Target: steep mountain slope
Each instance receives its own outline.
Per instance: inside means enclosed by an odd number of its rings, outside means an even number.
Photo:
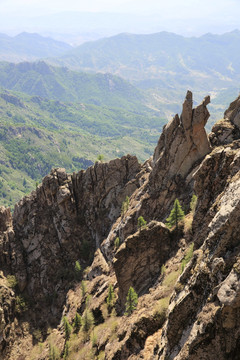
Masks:
[[[123,34],[83,44],[60,57],[58,63],[78,69],[95,71],[110,72],[135,81],[147,79],[154,79],[169,80],[176,74],[183,77],[189,76],[187,81],[193,82],[202,77],[202,82],[217,80],[219,85],[230,81],[237,84],[240,71],[239,62],[239,50],[240,31],[236,30],[222,35],[207,34],[198,38],[188,38],[171,33],[165,32],[145,35]]]
[[[5,63],[0,63],[0,86],[6,89],[24,92],[30,95],[36,95],[50,99],[75,102],[80,101],[86,103],[91,103],[97,105],[102,105],[118,107],[122,107],[128,109],[144,109],[144,104],[146,100],[143,93],[127,82],[118,77],[108,74],[89,74],[70,71],[66,68],[60,68],[51,66],[42,61],[34,63],[24,62],[19,64]]]
[[[201,104],[193,109],[192,94],[188,91],[181,116],[176,115],[164,128],[152,158],[140,165],[135,157],[128,156],[105,163],[97,163],[85,171],[67,175],[64,169],[54,169],[36,190],[17,204],[12,217],[9,210],[0,208],[0,265],[3,272],[1,276],[1,352],[6,359],[108,359],[211,360],[215,358],[238,360],[240,340],[239,325],[240,293],[239,263],[240,149],[240,127],[239,120],[240,98],[231,104],[222,121],[215,125],[211,134],[207,135],[204,128],[209,116],[207,108],[210,98],[206,97]],[[176,198],[180,200],[187,214],[183,222],[170,230],[164,223]],[[134,287],[139,297],[136,309],[127,315],[125,311],[126,295],[130,286]],[[143,216],[148,223],[143,228],[138,228],[138,216]],[[82,316],[81,324],[77,327],[75,319],[76,313]],[[189,203],[194,191],[197,196],[194,207]],[[109,299],[111,285],[115,295],[111,303]],[[82,274],[76,261],[82,265]]]
[[[169,119],[175,113],[180,111],[179,104],[184,97],[187,88],[194,92],[196,101],[199,102],[206,93],[211,95],[212,100],[211,111],[211,118],[209,130],[215,121],[221,117],[224,110],[232,99],[239,95],[240,63],[239,53],[240,31],[236,30],[222,35],[207,34],[198,38],[189,38],[166,32],[162,32],[154,34],[140,35],[128,34],[126,33],[92,42],[86,43],[74,49],[57,59],[48,59],[52,63],[78,70],[108,72],[123,77],[138,87],[148,91],[151,96],[151,104],[157,108],[161,108]]]
[[[4,34],[0,34],[0,61],[9,61],[16,62],[29,60],[28,61],[39,59],[44,57],[53,56],[59,56],[63,54],[63,53],[72,49],[70,45],[63,42],[54,40],[50,38],[44,37],[38,34],[25,33],[21,33],[13,37],[8,36]]]
[[[106,160],[128,153],[137,155],[143,161],[151,154],[164,121],[151,110],[141,111],[140,104],[138,111],[129,110],[112,107],[92,105],[81,103],[65,103],[58,101],[52,101],[35,96],[31,97],[23,94],[4,91],[0,93],[0,152],[1,156],[0,165],[0,183],[1,205],[12,206],[23,196],[35,188],[36,181],[39,182],[54,166],[65,167],[68,172],[78,171],[89,166],[95,162],[99,154],[103,154]]]

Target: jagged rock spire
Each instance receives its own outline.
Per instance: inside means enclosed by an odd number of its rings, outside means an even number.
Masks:
[[[193,109],[192,106],[192,93],[188,91],[184,102],[181,116],[179,118],[178,114],[166,125],[164,127],[157,146],[154,153],[153,160],[155,166],[162,172],[164,177],[168,174],[169,177],[180,175],[184,178],[196,161],[201,159],[212,150],[211,148],[207,134],[204,128],[210,115],[206,106],[210,103],[210,96],[205,97],[200,105]],[[158,180],[162,183],[162,179]]]

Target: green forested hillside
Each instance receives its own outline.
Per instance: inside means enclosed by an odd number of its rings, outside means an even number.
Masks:
[[[128,153],[136,154],[140,160],[145,160],[151,155],[164,122],[154,111],[134,111],[118,108],[79,103],[66,103],[56,100],[43,99],[38,96],[30,96],[5,90],[0,93],[0,199],[0,204],[11,205],[35,188],[36,184],[49,172],[52,167],[65,167],[68,172],[79,171],[95,162],[99,154],[103,154],[106,160],[124,155]]]
[[[126,81],[110,74],[90,74],[71,71],[66,68],[53,67],[42,61],[34,63],[25,62],[17,64],[4,62],[0,63],[0,86],[7,89],[24,92],[30,95],[37,95],[45,98],[71,102],[80,102],[98,105],[112,106],[127,109],[135,110],[144,109],[145,98],[142,92]]]
[[[186,37],[166,32],[162,32],[153,34],[137,35],[125,33],[95,41],[89,42],[71,50],[60,57],[47,60],[53,63],[83,71],[95,71],[108,72],[123,77],[136,86],[148,92],[152,103],[168,117],[178,110],[188,88],[194,93],[194,98],[198,103],[205,95],[210,94],[212,103],[210,107],[212,118],[211,116],[210,124],[220,118],[230,99],[237,97],[239,92],[240,70],[240,31],[236,30],[222,35],[207,34],[200,37]]]
[[[240,75],[240,30],[235,31],[221,35],[207,34],[198,38],[194,37],[189,38],[171,33],[165,32],[143,35],[137,35],[125,33],[95,41],[86,43],[68,52],[55,60],[58,64],[69,66],[76,69],[110,72],[121,76],[133,81],[137,81],[163,79],[170,79],[174,77],[177,83],[184,84],[183,81],[195,83],[196,79],[202,80],[198,86],[200,86],[209,81],[217,80],[219,85],[230,79],[236,82]]]

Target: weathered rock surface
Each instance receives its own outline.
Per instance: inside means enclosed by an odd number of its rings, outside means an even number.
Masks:
[[[214,146],[224,145],[225,144],[229,144],[235,140],[239,139],[240,137],[240,95],[235,101],[230,104],[229,108],[225,111],[224,115],[224,119],[216,123],[213,127],[209,137],[210,137],[211,144]]]
[[[194,238],[197,246],[202,245],[180,278],[179,282],[183,290],[172,298],[169,308],[168,320],[163,332],[160,350],[156,359],[212,359],[217,354],[219,359],[230,359],[237,360],[239,356],[238,350],[240,342],[239,321],[240,302],[239,293],[240,282],[239,273],[239,249],[240,193],[240,164],[239,159],[240,151],[234,143],[233,147],[220,148],[207,156],[195,176],[196,182],[195,188],[199,197],[195,217],[195,234]]]
[[[144,217],[148,222],[152,220],[164,221],[169,214],[172,206],[176,198],[179,198],[182,204],[189,205],[193,189],[193,180],[192,175],[201,161],[211,150],[210,143],[204,127],[209,117],[209,113],[207,107],[210,101],[209,96],[205,98],[201,104],[194,109],[192,107],[192,93],[188,90],[183,106],[182,116],[177,115],[164,127],[153,156],[153,161],[145,165],[145,172],[149,171],[148,176],[140,189],[136,190],[131,197],[128,211],[120,218],[116,222],[104,243],[102,248],[106,256],[111,257],[111,250],[113,247],[114,240],[118,235],[122,241],[137,230],[137,220],[140,215]]]
[[[0,353],[3,353],[13,340],[15,335],[14,332],[14,325],[13,323],[14,319],[15,299],[15,295],[13,291],[9,287],[7,281],[2,272],[0,272]]]
[[[126,156],[106,163],[98,163],[84,171],[69,176],[64,169],[56,169],[43,179],[42,185],[28,197],[26,197],[15,206],[13,217],[13,223],[14,233],[11,239],[5,237],[2,247],[9,250],[5,253],[5,262],[11,262],[11,267],[18,280],[18,285],[21,291],[25,291],[31,298],[39,312],[35,316],[40,316],[39,323],[45,317],[49,321],[55,323],[61,314],[61,309],[70,282],[74,277],[75,260],[79,260],[83,266],[92,260],[95,250],[106,235],[115,219],[119,216],[123,199],[130,194],[139,186],[138,182],[134,179],[140,168],[136,157]],[[43,304],[49,304],[42,311]],[[1,215],[7,217],[7,211]],[[48,312],[43,316],[44,311]]]
[[[183,107],[182,116],[176,115],[172,121],[164,127],[153,157],[140,166],[136,158],[129,156],[106,163],[97,163],[89,169],[70,176],[62,169],[55,169],[46,177],[36,191],[16,205],[12,221],[10,211],[0,208],[0,266],[7,274],[14,273],[18,277],[19,291],[31,298],[31,309],[26,313],[25,321],[32,322],[28,337],[32,329],[55,326],[53,337],[58,342],[60,353],[64,352],[64,331],[61,318],[64,314],[72,323],[77,310],[82,316],[87,309],[94,313],[96,342],[81,335],[77,338],[84,350],[76,343],[70,346],[80,360],[90,357],[107,359],[186,360],[239,359],[240,339],[240,251],[239,234],[240,212],[240,145],[239,120],[240,98],[233,102],[225,113],[224,120],[216,125],[208,138],[204,128],[209,115],[207,107],[210,100],[207,96],[198,107],[192,109],[192,94],[188,91]],[[0,341],[2,348],[7,345],[11,350],[9,335],[14,328],[14,293],[6,286],[5,272],[0,281],[2,300],[0,304]],[[162,223],[168,215],[176,196],[188,211],[193,190],[198,197],[195,212],[188,214],[188,221],[193,218],[185,232],[171,231]],[[139,296],[137,308],[130,317],[123,316],[123,307],[129,286],[134,286]],[[84,292],[79,280],[73,280],[76,259],[84,267],[89,266],[83,275],[86,285]],[[6,359],[22,357],[17,349],[23,342],[30,351],[29,338],[24,335]],[[110,283],[115,292],[115,308],[113,312],[106,303]],[[35,359],[49,359],[50,335],[43,344],[44,350]],[[141,214],[149,224],[143,229],[137,232],[137,219]],[[121,214],[121,206],[127,195],[131,197],[128,208]],[[114,241],[118,235],[121,243],[118,251],[114,247]],[[192,246],[187,242],[193,242],[195,251],[192,256]],[[26,359],[33,358],[32,352]]]
[[[208,226],[215,215],[221,198],[228,188],[230,182],[238,173],[240,166],[240,142],[238,141],[225,147],[221,146],[216,148],[211,154],[207,156],[201,164],[198,170],[194,175],[195,183],[194,189],[198,197],[198,203],[196,212],[193,223],[193,228],[195,235],[194,239],[196,246],[201,245],[210,230]]]
[[[126,296],[130,286],[132,286],[139,295],[146,292],[160,273],[162,265],[167,261],[176,244],[172,241],[169,229],[162,223],[151,221],[147,227],[128,237],[117,252],[113,264],[119,287],[119,296],[120,302],[124,305],[126,300]]]

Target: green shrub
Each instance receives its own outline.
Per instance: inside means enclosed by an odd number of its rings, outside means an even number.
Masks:
[[[8,285],[10,288],[15,288],[17,285],[17,280],[15,276],[13,275],[7,275],[7,279]]]
[[[118,249],[120,245],[120,241],[119,237],[117,237],[114,242],[114,248],[117,250]]]
[[[166,268],[164,264],[161,266],[161,275],[164,275],[166,271]]]
[[[81,276],[81,269],[82,271],[81,266],[78,260],[77,262],[76,260],[75,265],[75,276],[76,280],[80,280]]]
[[[24,297],[20,295],[18,295],[17,297],[16,295],[15,311],[20,314],[20,313],[24,312],[28,310],[28,306],[26,301]]]
[[[125,214],[129,207],[129,198],[127,195],[125,199],[122,203],[121,210],[121,215],[123,216]]]
[[[143,227],[146,225],[146,222],[142,216],[141,215],[138,219],[138,227],[140,230],[141,232],[142,228]]]
[[[87,289],[86,282],[83,280],[82,279],[81,286],[82,296],[83,298],[86,294]]]
[[[192,198],[190,204],[190,208],[193,215],[194,213],[196,208],[197,202],[197,197],[194,193],[192,196]]]
[[[160,328],[162,326],[166,319],[167,315],[167,311],[169,303],[169,297],[165,297],[165,298],[160,299],[157,304],[155,308],[154,317],[158,320]]]
[[[189,247],[188,251],[184,257],[184,258],[181,263],[181,274],[184,271],[185,267],[189,262],[191,259],[193,255],[194,243],[192,243]]]
[[[103,162],[104,158],[104,155],[103,154],[99,154],[97,157],[97,161],[102,162]]]

